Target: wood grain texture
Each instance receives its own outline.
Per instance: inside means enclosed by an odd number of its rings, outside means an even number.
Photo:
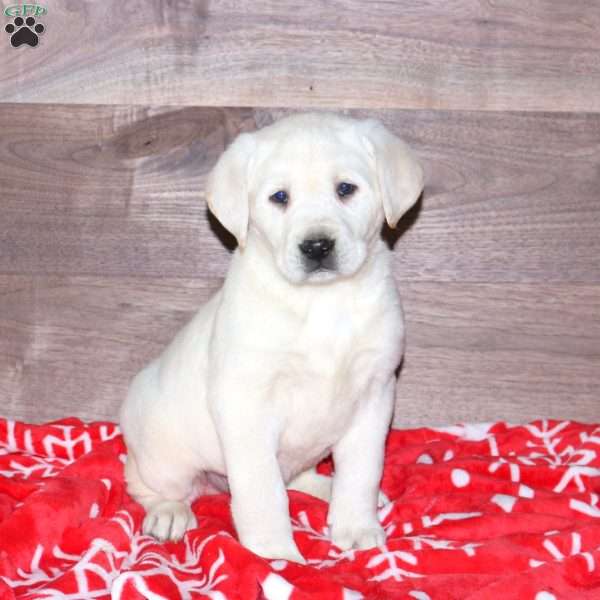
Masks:
[[[600,109],[600,4],[595,0],[564,2],[549,0],[489,2],[485,0],[454,0],[446,2],[365,2],[358,0],[299,2],[280,1],[154,0],[102,1],[45,0],[49,12],[43,19],[46,29],[37,48],[11,48],[7,35],[0,45],[0,100],[14,102],[231,106],[301,106],[387,108],[565,111],[594,111]]]
[[[600,416],[598,393],[600,381],[600,285],[576,285],[429,283],[399,282],[407,317],[408,347],[398,386],[396,426],[498,420],[520,422],[539,417],[573,418],[596,422]],[[73,414],[86,419],[115,419],[130,378],[149,360],[158,354],[193,313],[221,284],[220,279],[152,279],[0,275],[0,414],[37,422]]]
[[[518,423],[537,418],[565,418],[597,422],[600,414],[600,286],[573,284],[481,284],[457,283],[401,283],[400,287],[408,321],[407,352],[401,373],[395,422],[397,426],[445,422],[476,422],[502,420]]]
[[[0,276],[0,414],[30,421],[42,421],[73,415],[87,419],[114,420],[130,379],[143,365],[159,353],[193,312],[221,282],[208,279],[197,281],[172,281],[118,278],[113,280],[87,277]]]
[[[27,105],[0,105],[0,188],[2,192],[0,251],[0,273],[33,274],[206,278],[224,277],[232,239],[208,214],[204,200],[205,177],[228,142],[241,130],[252,130],[289,111],[280,110],[107,106]],[[417,281],[520,282],[600,282],[600,114],[553,114],[422,111],[352,111],[355,116],[379,116],[414,147],[426,168],[426,186],[422,202],[402,220],[395,249],[395,267],[398,278]]]

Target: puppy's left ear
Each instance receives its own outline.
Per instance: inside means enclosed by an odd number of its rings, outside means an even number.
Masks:
[[[249,221],[249,208],[248,183],[250,160],[256,143],[252,133],[241,133],[221,156],[209,176],[207,188],[207,202],[211,211],[226,229],[236,237],[238,244],[242,249],[245,245]]]
[[[368,150],[374,160],[379,188],[386,220],[389,226],[394,228],[403,214],[409,210],[418,199],[424,187],[424,175],[421,167],[408,145],[388,130],[379,120],[369,119],[362,122],[364,140]]]

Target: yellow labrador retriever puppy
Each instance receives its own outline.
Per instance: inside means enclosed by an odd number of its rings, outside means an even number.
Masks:
[[[197,524],[189,504],[200,494],[229,488],[233,518],[241,543],[261,556],[303,562],[292,535],[286,487],[313,494],[330,501],[328,521],[333,542],[342,549],[374,547],[386,541],[376,513],[385,441],[393,412],[396,369],[403,353],[403,315],[390,264],[391,253],[379,236],[384,218],[392,228],[417,199],[423,188],[423,172],[407,146],[376,120],[355,120],[329,114],[295,114],[253,133],[242,133],[221,156],[210,177],[207,200],[213,213],[239,241],[223,286],[198,312],[160,356],[135,376],[121,412],[121,425],[129,451],[126,466],[127,489],[148,511],[142,529],[160,540],[177,539]],[[332,451],[335,464],[333,480],[317,474],[313,467]]]

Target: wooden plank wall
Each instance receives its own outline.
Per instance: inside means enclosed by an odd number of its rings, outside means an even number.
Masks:
[[[395,247],[395,269],[408,317],[408,349],[400,380],[396,421],[399,426],[504,419],[515,422],[542,416],[597,421],[600,416],[600,34],[600,5],[596,2],[393,2],[161,2],[65,2],[47,2],[46,29],[38,48],[14,48],[0,39],[0,82],[0,415],[38,421],[69,415],[114,420],[130,377],[171,338],[198,305],[222,283],[233,241],[205,210],[205,177],[221,151],[239,131],[255,129],[292,110],[322,108],[379,117],[414,146],[425,167],[427,184],[422,202],[405,217]]]
[[[45,0],[48,11],[43,52],[33,52],[3,53],[0,100],[20,102],[224,106],[302,106],[338,108],[422,108],[484,110],[591,111],[600,109],[600,35],[600,7],[597,0],[562,1],[558,0],[442,0],[438,1],[290,0],[77,0]]]

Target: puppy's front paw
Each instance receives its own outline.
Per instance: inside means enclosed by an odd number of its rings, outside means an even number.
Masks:
[[[370,523],[354,523],[350,524],[340,523],[338,524],[334,523],[331,527],[331,536],[332,542],[342,550],[347,550],[354,548],[361,550],[382,546],[386,540],[385,532],[379,523],[375,521]]]
[[[181,539],[187,530],[192,529],[197,526],[197,521],[190,507],[186,504],[182,502],[164,500],[158,503],[149,509],[143,523],[142,530],[145,535],[150,535],[161,541],[171,540],[172,541],[177,541]]]

